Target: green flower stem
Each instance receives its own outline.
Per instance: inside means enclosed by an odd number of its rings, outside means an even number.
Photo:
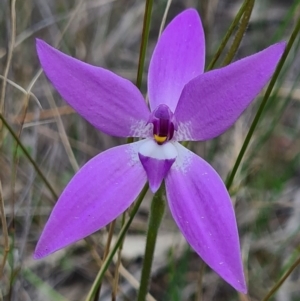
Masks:
[[[0,112],[0,119],[13,137],[16,142],[20,147],[24,154],[33,166],[35,170],[43,181],[51,193],[54,199],[56,200],[58,197],[58,196],[54,189],[51,185],[50,183],[40,169],[33,158],[32,158],[27,150],[22,143],[18,136],[10,126],[2,114]]]
[[[152,8],[153,4],[153,0],[146,0],[145,11],[143,23],[143,28],[141,42],[139,57],[138,68],[136,83],[136,86],[141,90],[143,74],[145,59],[149,36]],[[131,137],[127,138],[127,143],[131,143],[134,141],[134,137]]]
[[[158,232],[164,213],[165,206],[165,202],[163,198],[163,191],[162,186],[160,188],[154,196],[152,200],[149,219],[148,225],[148,229],[146,243],[143,266],[142,270],[140,286],[138,295],[137,300],[140,301],[144,301],[148,292],[149,280],[150,280],[151,270],[153,260],[156,241]]]
[[[146,0],[145,14],[144,19],[142,36],[141,43],[139,59],[137,76],[136,85],[139,89],[141,89],[142,81],[146,52],[148,41],[150,28],[151,18],[152,8],[153,4],[153,0]]]
[[[148,182],[143,188],[131,211],[130,217],[129,218],[122,228],[116,241],[116,242],[103,263],[101,268],[97,275],[91,288],[85,300],[86,301],[92,301],[103,278],[106,271],[107,271],[108,267],[124,238],[127,231],[131,224],[133,219],[139,208],[149,187]]]
[[[228,177],[226,183],[227,189],[229,189],[233,182],[234,178],[243,158],[252,136],[261,116],[263,111],[272,91],[276,81],[288,55],[299,32],[300,28],[300,18],[298,21],[292,33],[285,50],[279,62],[272,78],[257,112],[245,139],[237,159],[231,173]]]
[[[143,24],[143,28],[140,49],[138,67],[136,83],[137,89],[141,90],[145,60],[146,53],[149,37],[152,10],[153,0],[146,0],[144,17]],[[120,241],[115,252],[119,249],[118,256],[118,261],[116,265],[117,270],[120,264],[121,254],[124,237]],[[112,298],[115,298],[114,294],[116,293],[116,288],[118,281],[118,271],[116,271],[114,286],[112,293]],[[131,143],[135,141],[133,137],[127,137],[127,143]],[[134,213],[135,206],[131,211],[131,217],[133,218],[136,212]],[[125,222],[123,218],[122,224]],[[102,269],[101,268],[98,275],[99,275]],[[119,235],[120,238],[122,230]],[[127,225],[125,224],[122,229]],[[105,272],[107,268],[103,271]],[[135,207],[137,205],[136,202]],[[148,190],[148,185],[147,188]],[[142,201],[143,197],[141,200]],[[123,217],[124,219],[124,214]],[[125,237],[125,232],[124,235]]]
[[[244,14],[243,15],[240,26],[237,32],[231,47],[224,60],[222,64],[222,66],[226,66],[227,65],[231,62],[237,51],[244,35],[247,29],[251,15],[253,8],[255,0],[249,0],[245,6]]]
[[[223,51],[225,47],[235,28],[238,24],[247,7],[248,3],[252,0],[245,0],[242,5],[235,18],[229,28],[218,49],[210,63],[206,70],[207,71],[211,70],[213,69],[215,64]]]
[[[262,301],[266,301],[269,300],[280,287],[288,277],[293,271],[300,263],[300,257],[299,257],[286,272],[279,280],[279,281],[275,283],[275,284],[269,292],[262,300]]]

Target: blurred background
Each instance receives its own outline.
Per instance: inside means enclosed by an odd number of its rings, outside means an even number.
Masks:
[[[1,214],[0,259],[0,300],[26,301],[33,300],[79,301],[84,299],[98,272],[107,239],[107,229],[103,229],[90,237],[41,260],[33,260],[32,255],[39,236],[56,201],[56,197],[38,174],[37,167],[58,195],[80,166],[100,152],[127,141],[100,133],[72,110],[56,92],[41,71],[35,49],[35,38],[40,38],[64,52],[88,63],[106,68],[134,82],[136,78],[145,6],[145,2],[138,0],[32,0],[16,1],[0,0],[0,110],[6,121],[34,161],[35,166],[28,160],[5,124],[0,122],[0,193],[4,210]],[[249,287],[249,296],[240,295],[207,267],[185,242],[167,209],[157,242],[149,300],[222,300],[260,300],[300,255],[300,84],[300,40],[298,36],[281,73],[231,189],[232,199],[235,205],[245,271]],[[256,0],[248,28],[234,60],[250,55],[278,41],[287,40],[300,16],[300,0]],[[240,0],[172,0],[167,17],[167,23],[187,7],[195,7],[200,12],[206,35],[207,66],[242,4]],[[213,141],[192,143],[190,148],[211,163],[225,180],[233,166],[261,100],[262,93],[231,129]],[[117,300],[134,300],[141,270],[151,193],[145,199],[126,237],[123,248]],[[147,71],[152,52],[156,43],[167,0],[154,1],[150,34],[143,79],[142,93],[146,94]],[[300,300],[300,269],[296,268],[271,300],[290,301]],[[102,286],[100,300],[111,300],[111,283],[116,267],[112,263]],[[232,38],[216,66],[220,66],[223,58],[232,43]],[[115,231],[116,237],[122,221],[117,221]],[[10,46],[13,41],[14,46],[11,52]]]

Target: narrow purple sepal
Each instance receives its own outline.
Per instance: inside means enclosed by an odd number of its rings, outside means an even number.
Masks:
[[[239,240],[234,210],[228,193],[222,180],[216,172],[208,163],[185,148],[178,143],[177,145],[178,153],[178,158],[171,168],[165,180],[167,197],[172,215],[181,231],[191,246],[207,264],[225,280],[237,290],[243,293],[247,293],[247,289],[243,272]]]
[[[166,27],[158,41],[153,53],[149,67],[148,80],[148,89],[150,106],[152,111],[160,104],[166,104],[174,112],[181,93],[184,86],[187,83],[193,78],[202,73],[204,69],[205,55],[205,42],[204,33],[199,15],[195,9],[187,9],[172,20],[170,24]]]
[[[142,164],[146,172],[148,178],[150,190],[154,193],[158,190],[163,180],[166,176],[175,160],[175,158],[173,159],[164,159],[162,160],[144,156],[140,154],[139,153],[139,157]]]
[[[108,224],[128,208],[138,195],[146,182],[147,177],[138,157],[137,152],[140,142],[116,147],[104,152],[95,157],[85,164],[72,179],[64,190],[54,208],[39,240],[35,252],[34,257],[37,259],[44,257],[56,251],[91,234]]]
[[[176,139],[180,141],[185,140],[204,140],[211,139],[221,134],[234,124],[236,120],[259,93],[270,79],[285,48],[285,43],[281,42],[253,55],[240,60],[223,68],[211,71],[203,74],[190,81],[184,88],[174,114],[178,124],[178,130]]]
[[[67,55],[50,46],[42,40],[37,39],[36,44],[38,54],[43,70],[56,89],[67,102],[71,106],[82,116],[94,126],[100,130],[110,135],[124,137],[148,137],[150,132],[151,126],[146,126],[150,113],[140,92],[131,82],[103,68],[92,66]]]

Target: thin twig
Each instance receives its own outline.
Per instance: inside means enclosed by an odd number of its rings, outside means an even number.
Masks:
[[[261,300],[263,301],[266,301],[270,299],[273,295],[280,287],[293,271],[300,263],[300,257],[299,257],[286,272],[279,280],[279,281],[275,283],[275,284],[265,297]]]
[[[242,5],[235,18],[231,24],[224,37],[218,49],[210,63],[207,68],[206,71],[212,70],[214,68],[215,64],[219,58],[231,36],[235,28],[238,24],[250,0],[245,0]]]
[[[282,68],[291,49],[300,29],[300,19],[299,19],[292,33],[285,50],[279,62],[272,78],[269,84],[263,99],[248,132],[241,149],[233,168],[227,179],[226,184],[228,190],[233,182],[234,178],[243,158],[246,151],[250,142],[252,136],[261,117],[266,104],[270,96],[277,79]]]
[[[110,248],[114,231],[115,227],[116,220],[114,220],[110,223],[109,227],[108,236],[106,243],[106,244],[103,256],[103,260],[104,262],[106,258],[109,253]],[[99,299],[102,285],[101,284],[103,283],[100,283],[100,284],[95,295],[94,300],[95,301],[96,301]],[[112,276],[111,286],[114,287],[114,281]]]
[[[85,300],[85,301],[89,301],[93,300],[94,297],[98,287],[100,284],[106,271],[107,271],[108,267],[119,247],[133,220],[133,219],[137,212],[145,196],[149,186],[148,183],[147,183],[142,190],[131,211],[130,217],[122,228],[114,245],[108,255],[96,277],[90,290]]]
[[[6,261],[9,250],[9,239],[7,226],[5,213],[4,206],[4,202],[2,189],[1,180],[0,181],[0,210],[2,226],[2,230],[4,239],[4,253],[0,270],[0,279],[1,279]]]
[[[119,271],[122,276],[131,284],[131,286],[137,290],[140,286],[140,284],[138,280],[127,270],[126,271],[125,267],[121,264],[119,268]],[[156,301],[156,299],[148,292],[146,296],[146,301]]]
[[[58,111],[56,106],[55,101],[51,92],[49,85],[46,85],[48,92],[48,101],[50,105],[50,106],[54,113],[54,117],[56,122],[60,138],[67,154],[71,165],[75,173],[79,170],[79,166],[69,142],[68,137],[64,128],[61,117]]]
[[[10,42],[8,48],[8,53],[5,70],[4,73],[4,78],[1,92],[0,105],[0,113],[2,113],[4,109],[5,94],[6,90],[6,86],[7,78],[12,58],[15,41],[16,31],[16,17],[15,6],[16,0],[12,0],[11,3],[11,33]]]
[[[140,283],[139,282],[121,263],[119,267],[119,272],[122,277],[134,288],[135,288],[137,291],[140,285]],[[92,246],[91,247],[91,253],[94,259],[100,268],[102,266],[103,262],[95,248],[95,246],[89,242],[87,238],[86,239],[87,243]],[[105,275],[111,286],[113,285],[113,277],[109,270],[107,270],[105,274]],[[146,301],[156,301],[156,300],[152,295],[148,293],[146,297]],[[122,292],[120,288],[121,287],[118,287],[118,291]]]
[[[202,259],[201,262],[200,268],[198,272],[197,291],[196,289],[196,292],[195,301],[201,301],[202,299],[202,287],[204,274],[206,266],[206,265]]]
[[[139,57],[138,70],[136,82],[136,86],[140,89],[141,89],[143,75],[144,65],[148,40],[150,28],[151,17],[153,2],[153,0],[147,0],[145,6],[145,13],[143,25],[143,29],[141,42],[140,53]]]
[[[34,167],[36,171],[44,182],[45,184],[48,188],[54,198],[57,199],[58,196],[54,189],[49,182],[46,177],[42,172],[36,163],[18,137],[18,136],[10,126],[6,120],[0,112],[0,119],[13,137],[17,143],[20,147],[24,154],[33,166]]]
[[[172,2],[172,0],[168,0],[167,5],[166,3],[166,8],[165,8],[163,16],[160,27],[158,38],[160,37],[165,26],[167,15],[169,11],[170,6]]]
[[[1,75],[0,74],[0,79],[4,80],[11,85],[16,88],[24,94],[28,94],[28,92],[22,87],[11,80],[8,79]],[[29,91],[30,97],[31,95],[36,102],[40,109],[42,109],[42,107],[38,99],[35,95],[34,93],[30,92]]]
[[[121,257],[123,246],[124,241],[125,237],[124,238],[121,243],[118,250],[117,261],[116,260],[115,271],[114,280],[112,292],[112,301],[116,301],[117,291],[119,279],[119,269],[121,262]],[[123,227],[125,223],[126,213],[125,211],[122,216],[122,227]]]
[[[16,12],[15,8],[16,0],[12,0],[11,3],[10,10],[11,32],[10,41],[8,47],[8,52],[6,64],[4,72],[1,94],[0,103],[0,115],[4,114],[5,110],[5,100],[7,80],[8,74],[10,67],[12,59],[15,41],[16,31]],[[2,194],[2,187],[0,192],[1,204],[1,210],[2,222],[4,231],[8,231],[7,227]],[[13,283],[14,265],[14,261],[12,259],[11,264],[11,273],[9,283],[9,291],[8,295],[10,299],[11,297]],[[5,243],[5,248],[3,260],[1,268],[1,275],[5,265],[6,259],[9,249],[8,240]],[[11,185],[13,194],[12,195],[12,214],[13,226],[12,231],[9,232],[14,235],[14,192],[13,188],[14,182],[13,180]],[[6,124],[0,119],[0,130],[1,138],[1,143],[5,135],[3,129],[3,124]],[[13,165],[12,177],[14,178],[15,173],[14,172],[15,169]],[[8,238],[8,232],[4,233],[4,237]],[[12,249],[14,245],[14,237],[12,239]]]
[[[243,37],[247,29],[252,12],[255,0],[249,0],[246,5],[239,29],[238,30],[236,34],[233,42],[221,66],[225,66],[229,64],[233,59],[239,47]]]
[[[55,46],[58,47],[60,43],[61,42],[63,37],[71,23],[76,16],[79,10],[79,8],[82,4],[84,1],[85,0],[81,0],[77,6],[77,7],[72,14],[69,21],[68,22],[64,28],[60,35],[57,39]],[[37,80],[43,72],[44,71],[40,68],[29,84],[27,89],[27,93],[31,93],[30,92],[32,89]]]

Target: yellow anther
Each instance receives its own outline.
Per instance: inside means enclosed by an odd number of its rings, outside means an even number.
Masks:
[[[167,137],[168,136],[159,136],[154,134],[154,138],[157,143],[162,143],[166,141]]]

